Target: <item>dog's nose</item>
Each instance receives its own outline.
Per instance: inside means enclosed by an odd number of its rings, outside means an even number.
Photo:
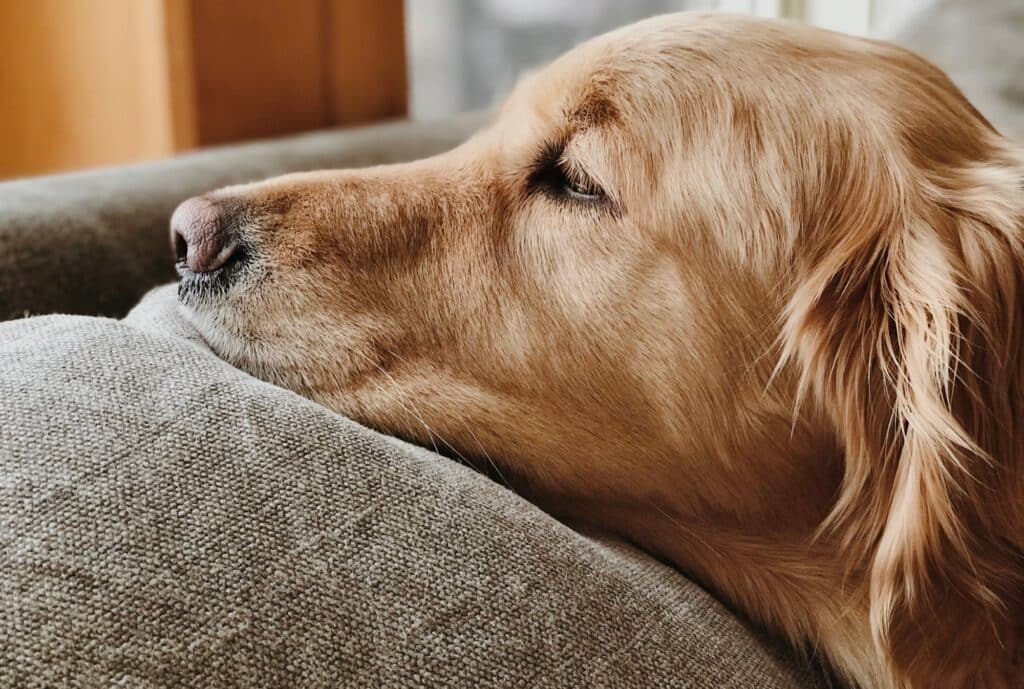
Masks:
[[[171,240],[176,253],[177,260],[184,261],[190,270],[197,273],[209,273],[221,268],[234,256],[238,249],[238,243],[229,231],[221,210],[215,202],[201,197],[195,197],[185,201],[176,208],[171,219]]]

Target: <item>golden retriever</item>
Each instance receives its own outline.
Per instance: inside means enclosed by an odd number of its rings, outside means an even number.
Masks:
[[[183,308],[219,354],[241,368],[367,424],[427,445],[441,443],[481,464],[555,515],[624,536],[696,578],[753,621],[826,658],[851,684],[865,688],[1020,688],[1024,681],[1024,150],[995,131],[936,67],[894,45],[798,26],[718,14],[657,17],[587,42],[519,84],[489,126],[455,151],[419,162],[360,170],[298,174],[218,191],[182,204],[173,218]]]

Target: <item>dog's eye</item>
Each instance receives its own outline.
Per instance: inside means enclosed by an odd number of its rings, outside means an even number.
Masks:
[[[605,200],[605,191],[583,171],[564,156],[564,146],[548,145],[541,151],[530,179],[530,186],[539,189],[552,196],[578,203],[596,203]]]
[[[567,197],[575,200],[589,202],[600,201],[603,197],[603,191],[593,182],[588,179],[583,179],[580,174],[572,170],[560,170],[563,178],[562,191]]]

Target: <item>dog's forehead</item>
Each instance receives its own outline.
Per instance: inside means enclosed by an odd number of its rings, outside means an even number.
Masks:
[[[681,13],[656,17],[603,35],[582,43],[546,66],[529,72],[521,79],[506,101],[504,111],[531,111],[544,120],[569,119],[582,126],[611,124],[647,91],[656,91],[651,96],[664,96],[665,74],[683,71],[687,63],[704,59],[713,52],[725,51],[739,39],[742,27],[752,28],[759,25],[746,18],[717,14]]]
[[[624,109],[628,87],[627,66],[611,43],[581,45],[547,66],[524,75],[510,94],[502,108],[502,113],[516,119],[528,117],[544,123],[568,122],[579,127],[610,125],[619,119]]]
[[[553,62],[524,76],[501,108],[495,133],[503,148],[513,150],[536,145],[536,140],[567,141],[583,130],[595,129],[617,141],[619,150],[642,147],[645,141],[677,136],[684,141],[706,122],[726,121],[715,117],[729,111],[739,95],[740,106],[755,101],[762,107],[780,109],[790,106],[788,98],[758,99],[772,83],[775,94],[800,93],[832,83],[835,64],[875,65],[865,59],[871,43],[808,27],[723,14],[679,14],[656,17],[586,41]],[[799,88],[791,88],[794,74],[801,74]],[[807,69],[793,69],[796,63]]]

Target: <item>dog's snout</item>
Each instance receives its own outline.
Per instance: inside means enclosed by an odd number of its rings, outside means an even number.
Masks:
[[[171,219],[171,239],[178,261],[184,262],[191,271],[197,273],[208,273],[216,271],[226,265],[238,251],[238,243],[232,232],[221,208],[214,201],[201,197],[195,197],[182,202],[174,212]]]

